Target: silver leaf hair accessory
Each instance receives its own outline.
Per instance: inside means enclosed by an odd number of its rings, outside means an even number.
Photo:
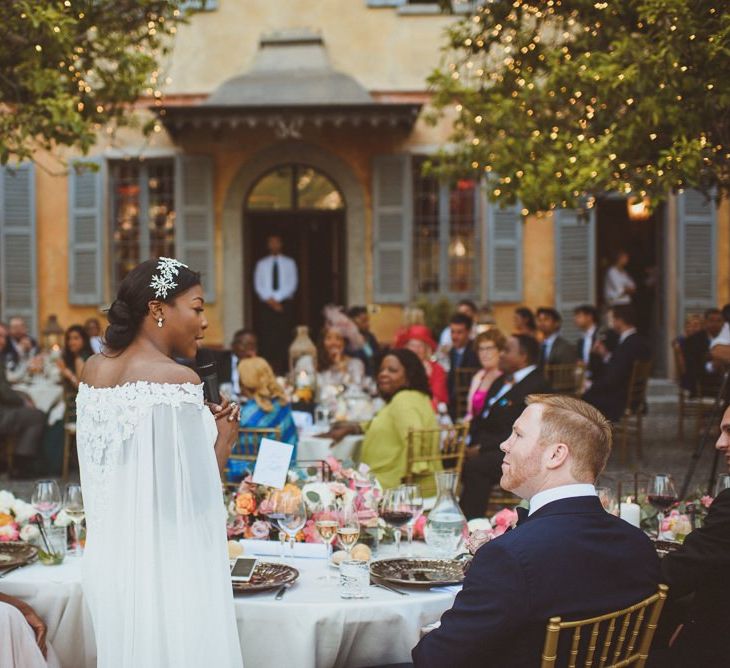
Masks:
[[[161,257],[158,260],[157,269],[158,273],[153,275],[150,286],[154,290],[156,298],[167,298],[169,292],[177,286],[175,279],[179,273],[179,268],[188,266],[173,258]]]

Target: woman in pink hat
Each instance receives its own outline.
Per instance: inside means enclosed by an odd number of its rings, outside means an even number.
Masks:
[[[438,362],[431,360],[437,346],[427,326],[415,324],[411,326],[399,336],[396,347],[404,347],[414,352],[422,362],[426,371],[432,395],[432,404],[436,411],[440,403],[448,404],[447,379],[446,372]]]

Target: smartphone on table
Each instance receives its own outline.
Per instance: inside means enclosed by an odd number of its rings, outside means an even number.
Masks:
[[[236,559],[231,567],[231,578],[233,582],[249,582],[251,579],[257,563],[257,559],[253,557],[247,557],[243,556]]]

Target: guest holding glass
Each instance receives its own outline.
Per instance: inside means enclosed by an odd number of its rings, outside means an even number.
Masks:
[[[365,433],[361,458],[385,489],[397,487],[408,473],[416,474],[416,484],[421,479],[431,478],[434,472],[441,469],[440,462],[415,464],[413,471],[407,472],[407,437],[410,429],[436,429],[438,425],[431,403],[429,384],[423,364],[412,351],[405,349],[394,349],[383,357],[377,379],[379,394],[387,402],[373,420],[365,424],[336,423],[329,434],[336,443],[348,434]],[[438,448],[437,440],[434,447]]]
[[[493,382],[503,374],[499,367],[500,355],[506,344],[506,337],[496,328],[484,332],[478,335],[475,342],[475,347],[481,368],[475,375],[472,380],[467,399],[467,413],[464,420],[470,422],[473,415],[480,415],[484,407],[486,397]]]
[[[441,403],[448,404],[447,376],[445,371],[441,365],[433,359],[437,346],[428,327],[424,325],[412,325],[403,334],[401,347],[405,347],[415,353],[423,364],[428,379],[432,397],[432,405],[436,411]]]
[[[298,437],[289,402],[283,389],[276,380],[272,368],[263,357],[249,357],[241,360],[238,365],[239,389],[242,398],[239,424],[241,428],[280,428],[280,441],[294,446],[292,460],[296,460],[296,447],[298,443]]]
[[[66,406],[66,413],[65,418],[67,422],[75,422],[76,410],[75,404],[80,380],[86,360],[94,354],[88,333],[81,325],[76,324],[70,326],[64,333],[64,346],[61,358],[58,359],[57,364],[60,372]]]

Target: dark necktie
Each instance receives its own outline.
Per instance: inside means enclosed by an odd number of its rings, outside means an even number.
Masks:
[[[542,344],[541,351],[541,362],[543,365],[547,363],[547,352],[548,346],[547,342],[543,342]]]
[[[278,258],[274,256],[273,260],[272,273],[272,290],[276,292],[279,288],[279,273]]]

